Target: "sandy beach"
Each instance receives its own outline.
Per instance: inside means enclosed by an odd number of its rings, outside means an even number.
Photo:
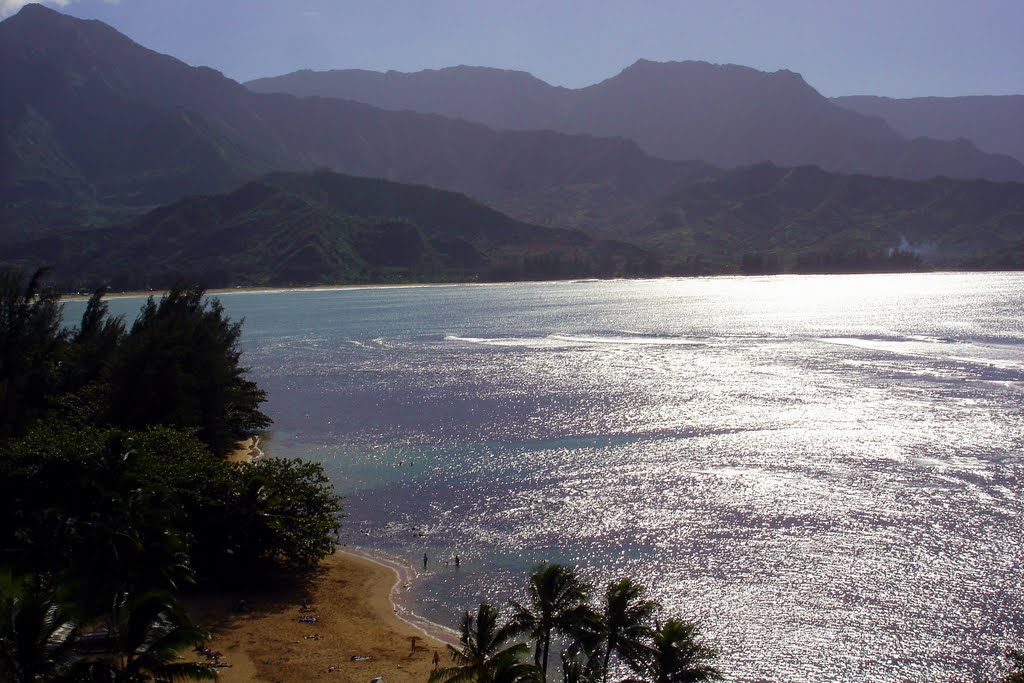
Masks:
[[[419,288],[424,287],[489,286],[515,284],[532,281],[487,282],[467,281],[465,282],[412,282],[327,284],[300,286],[242,286],[206,289],[206,295],[213,296],[239,294],[297,292],[317,292],[342,290]],[[108,299],[150,297],[159,298],[167,294],[168,290],[159,288],[158,290],[131,290],[108,292],[104,298]],[[61,296],[62,301],[84,301],[89,299],[91,295],[83,292],[64,292]]]
[[[259,594],[220,595],[193,604],[193,618],[213,633],[208,648],[222,654],[221,660],[231,666],[219,669],[219,679],[226,682],[298,683],[312,679],[367,683],[380,675],[387,683],[426,682],[431,672],[434,651],[440,652],[443,666],[449,662],[444,643],[397,616],[390,592],[400,579],[396,569],[341,550],[323,561],[310,582]],[[238,610],[238,601],[245,599],[245,610]]]
[[[236,448],[224,457],[230,462],[237,463],[253,462],[263,456],[263,452],[259,447],[260,436],[255,435],[238,442]]]

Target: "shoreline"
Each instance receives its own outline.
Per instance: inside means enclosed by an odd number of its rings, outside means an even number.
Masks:
[[[396,616],[410,625],[420,630],[430,637],[455,647],[459,646],[459,634],[453,629],[444,626],[419,615],[410,606],[395,597],[401,595],[401,589],[410,590],[420,577],[419,573],[409,565],[384,553],[359,546],[338,546],[335,552],[367,560],[395,572],[395,579],[389,593],[393,609]]]
[[[568,280],[534,281],[462,282],[382,283],[314,285],[286,287],[258,286],[244,286],[224,288],[212,288],[205,290],[206,296],[221,296],[231,294],[269,294],[293,292],[322,292],[369,289],[406,289],[434,287],[467,287],[502,286],[529,283],[560,283],[593,281],[588,279]],[[103,299],[134,298],[154,296],[159,297],[167,293],[169,289],[155,289],[153,290],[132,290],[107,293]],[[61,294],[60,301],[87,301],[92,295],[75,292]]]
[[[723,273],[630,278],[626,277],[612,278],[578,278],[547,280],[530,280],[446,282],[374,283],[363,283],[308,285],[285,287],[261,286],[244,286],[206,289],[206,296],[220,296],[232,294],[269,294],[293,292],[321,292],[368,289],[405,289],[435,287],[481,287],[532,284],[562,284],[631,281],[680,280],[723,278],[805,277],[834,276],[916,275],[945,274],[1019,273],[1023,270],[972,270],[936,269],[921,271],[847,272],[833,273],[781,273],[759,274]],[[103,297],[107,299],[134,298],[165,295],[169,289],[110,291]],[[60,301],[88,301],[90,294],[78,292],[60,292]]]
[[[207,645],[229,666],[217,669],[218,679],[229,683],[246,681],[292,683],[322,678],[363,683],[379,676],[390,683],[406,681],[424,683],[431,673],[434,651],[439,653],[443,666],[450,662],[445,645],[455,642],[454,633],[395,604],[396,591],[415,576],[411,567],[361,548],[337,548],[333,554],[325,558],[308,581],[250,594],[221,593],[192,601],[194,621],[208,629],[212,637]]]
[[[419,573],[411,566],[399,559],[377,550],[360,546],[335,544],[334,555],[346,555],[366,560],[391,570],[394,574],[394,580],[388,589],[393,611],[399,618],[433,638],[454,646],[458,645],[458,633],[454,630],[420,616],[404,601],[399,598],[403,589],[410,590],[420,577]],[[260,448],[260,435],[255,434],[238,442],[235,449],[226,455],[225,459],[229,462],[237,464],[253,463],[265,457],[265,451]]]

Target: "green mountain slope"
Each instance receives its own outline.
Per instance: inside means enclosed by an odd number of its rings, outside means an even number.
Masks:
[[[827,173],[816,167],[784,168],[763,164],[737,170],[712,180],[690,184],[662,198],[632,222],[624,236],[682,260],[697,252],[715,269],[745,267],[765,256],[769,269],[810,270],[854,270],[916,267],[918,258],[923,265],[966,267],[1020,267],[1024,265],[1004,256],[1024,243],[1024,184],[937,178],[925,182]],[[915,258],[898,260],[911,253]]]
[[[632,141],[540,132],[500,133],[481,125],[426,114],[386,111],[355,102],[254,93],[211,69],[191,67],[171,57],[148,50],[100,22],[79,20],[35,4],[0,23],[0,201],[0,243],[66,228],[109,225],[127,210],[164,203],[188,194],[224,191],[271,170],[311,170],[324,167],[340,172],[434,186],[464,192],[533,222],[586,227],[596,225],[606,206],[636,206],[679,182],[708,176],[716,171],[704,163],[667,162],[647,156]]]
[[[144,207],[192,193],[226,190],[245,178],[274,168],[270,161],[197,111],[146,95],[139,83],[173,92],[173,86],[159,75],[192,69],[177,60],[143,49],[101,22],[76,20],[33,4],[0,24],[0,195],[4,203],[3,223],[22,237],[52,227],[50,223],[104,224],[124,214],[117,207]],[[204,70],[194,70],[199,81]]]
[[[588,275],[636,274],[655,267],[651,255],[631,245],[594,239],[580,232],[535,226],[516,221],[459,194],[422,187],[320,171],[313,173],[275,173],[225,194],[190,197],[152,211],[125,226],[58,235],[17,245],[10,250],[7,260],[33,267],[43,262],[53,267],[56,280],[66,289],[81,289],[105,280],[117,288],[165,287],[177,281],[197,281],[209,286],[278,286],[366,282],[445,281],[570,277]]]

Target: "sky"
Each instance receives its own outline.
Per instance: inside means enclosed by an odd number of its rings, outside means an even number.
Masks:
[[[690,60],[740,64],[771,72],[783,68],[798,72],[825,96],[864,94],[895,97],[1024,94],[1024,0],[601,0],[46,0],[66,14],[103,20],[145,46],[192,64],[210,66],[239,81],[309,68],[317,70],[351,68],[410,71],[462,64],[524,70],[552,84],[575,88],[608,79],[639,58],[661,61]],[[26,0],[0,0],[0,17],[16,11]]]

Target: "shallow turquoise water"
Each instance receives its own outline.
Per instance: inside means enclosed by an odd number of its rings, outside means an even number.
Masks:
[[[223,295],[221,299],[232,318],[245,317],[244,361],[270,396],[266,411],[276,420],[268,451],[322,461],[346,499],[345,542],[389,552],[417,566],[424,552],[431,558],[424,579],[404,597],[422,615],[452,625],[459,610],[486,599],[500,603],[523,587],[528,568],[542,559],[576,564],[597,584],[628,574],[647,584],[669,612],[701,620],[733,680],[939,680],[972,676],[1004,646],[1021,640],[1024,443],[1024,274],[923,274],[862,276],[798,276],[341,290]],[[117,300],[119,309],[137,311],[139,301]],[[463,566],[444,565],[457,552]]]

